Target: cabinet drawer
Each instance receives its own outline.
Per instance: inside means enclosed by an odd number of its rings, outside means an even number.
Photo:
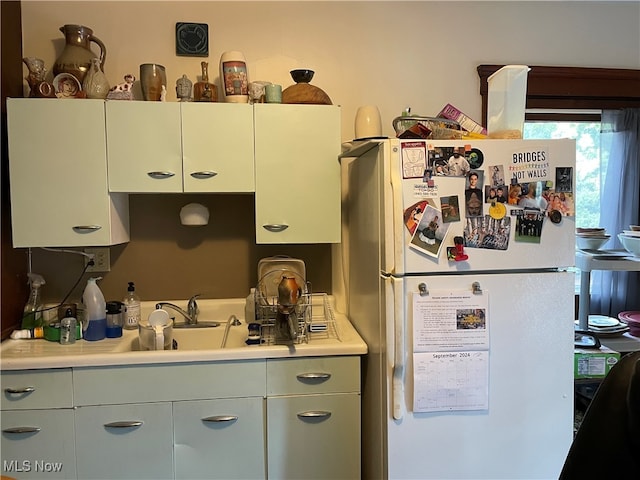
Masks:
[[[3,411],[1,415],[2,433],[1,443],[2,459],[2,474],[12,478],[47,479],[76,479],[74,424],[74,411],[70,409],[57,409],[55,410],[35,410]],[[26,431],[19,430],[26,427]]]
[[[189,364],[145,365],[86,368],[78,368],[73,371],[74,398],[76,406],[87,405],[169,401],[258,396],[265,397],[265,360],[239,361]]]
[[[313,394],[320,393],[360,392],[360,360],[358,356],[346,356],[344,357],[321,357],[289,359],[273,359],[267,361],[267,395]]]
[[[73,406],[72,374],[70,369],[51,369],[47,370],[17,371],[3,371],[0,376],[2,388],[1,410],[56,408],[69,408]]]

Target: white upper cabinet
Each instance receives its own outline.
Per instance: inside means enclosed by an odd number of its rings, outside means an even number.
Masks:
[[[183,191],[182,172],[182,158],[180,104],[175,102],[106,101],[107,154],[109,171],[109,190],[113,192],[148,193],[155,192],[178,193]]]
[[[7,117],[13,247],[107,246],[129,241],[128,194],[108,194],[104,102],[100,100],[71,100],[26,98],[22,99],[7,99]]]
[[[106,101],[109,177],[109,190],[118,192],[179,193],[253,192],[255,188],[253,154],[253,109],[249,104],[140,102]]]
[[[341,206],[340,173],[338,158],[340,151],[340,110],[339,106],[315,105],[293,105],[255,104],[254,109],[255,161],[256,183],[255,205],[256,211],[256,243],[340,243]]]
[[[248,104],[182,102],[182,144],[183,178],[184,192],[202,193],[211,192],[255,192],[253,138],[253,108]]]

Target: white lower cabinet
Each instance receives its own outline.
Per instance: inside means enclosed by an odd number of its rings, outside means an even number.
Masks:
[[[77,479],[76,470],[74,443],[74,411],[70,409],[46,409],[44,410],[26,410],[2,411],[0,422],[2,426],[1,452],[2,460],[2,474],[12,478],[45,479]]]
[[[72,393],[72,373],[70,369],[45,369],[30,371],[3,371],[0,376],[2,387],[1,405],[2,409],[0,422],[2,433],[0,448],[2,464],[2,475],[14,478],[23,478],[72,479],[77,478],[75,457],[74,416]]]
[[[267,479],[272,480],[303,479],[360,479],[360,358],[356,356],[325,357],[114,366],[1,372],[2,388],[2,474],[13,478],[116,479]]]
[[[268,463],[268,478],[273,479],[360,479],[360,394],[328,394],[330,395],[286,396],[267,399]]]
[[[268,479],[361,479],[360,439],[361,423],[360,374],[359,356],[346,357],[326,357],[267,360],[267,411]]]
[[[77,474],[79,479],[173,479],[173,467],[172,404],[168,402],[155,403],[78,407],[76,411],[76,440]]]
[[[264,398],[260,397],[213,400],[174,402],[173,407],[175,471],[175,479],[235,479],[244,480],[265,478]]]

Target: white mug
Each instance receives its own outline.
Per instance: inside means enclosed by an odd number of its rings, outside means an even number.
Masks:
[[[376,105],[366,105],[358,108],[355,119],[355,139],[374,137],[378,137],[382,135],[381,115]]]

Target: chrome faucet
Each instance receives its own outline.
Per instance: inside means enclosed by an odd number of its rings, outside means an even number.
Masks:
[[[179,313],[183,316],[185,320],[185,324],[190,325],[196,325],[197,323],[199,310],[197,305],[196,298],[200,296],[198,294],[191,297],[188,302],[187,307],[187,311],[172,303],[168,302],[158,302],[156,305],[156,309],[161,309],[164,307],[169,307]]]

